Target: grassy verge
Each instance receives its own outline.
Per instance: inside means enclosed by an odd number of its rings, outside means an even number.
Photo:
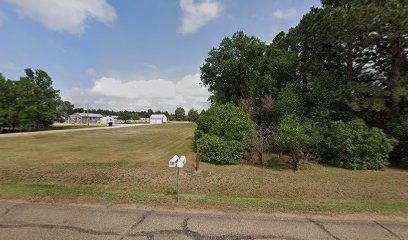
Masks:
[[[408,214],[408,202],[404,201],[379,200],[369,199],[347,199],[295,198],[255,198],[234,196],[223,196],[207,194],[181,194],[181,202],[177,203],[175,199],[175,192],[161,193],[157,193],[137,192],[125,190],[103,189],[93,187],[79,186],[67,186],[36,184],[14,185],[16,184],[0,185],[0,197],[7,199],[27,199],[33,201],[60,202],[71,202],[80,203],[85,201],[88,202],[108,204],[133,204],[164,205],[168,207],[175,207],[179,206],[188,207],[214,208],[221,209],[239,209],[290,212],[297,213],[370,213],[395,214]]]
[[[32,201],[90,203],[130,203],[205,208],[227,208],[290,212],[328,212],[345,213],[362,212],[408,214],[408,171],[388,168],[384,171],[353,171],[316,164],[307,164],[303,170],[295,173],[289,168],[285,157],[265,156],[266,160],[275,157],[276,164],[271,168],[246,164],[223,166],[200,163],[201,173],[195,173],[194,168],[195,156],[191,148],[195,124],[173,124],[93,131],[84,131],[0,139],[0,199],[24,199]],[[181,170],[182,186],[182,200],[179,204],[175,202],[175,192],[176,170],[168,168],[168,161],[174,154],[187,156],[187,166]]]

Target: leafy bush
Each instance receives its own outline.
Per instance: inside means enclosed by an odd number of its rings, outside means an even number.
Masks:
[[[234,140],[240,142],[249,137],[254,128],[253,124],[250,119],[248,115],[241,109],[232,104],[227,104],[214,107],[211,108],[201,116],[198,122],[197,131],[201,131],[206,134],[218,136],[228,141]]]
[[[254,126],[247,114],[241,109],[232,104],[227,104],[214,107],[212,107],[199,118],[194,138],[195,144],[200,144],[201,160],[220,164],[225,163],[229,164],[234,163],[238,163],[244,154],[245,153],[250,150],[249,141],[248,140],[254,130]]]
[[[297,117],[293,115],[288,115],[281,121],[278,127],[276,132],[271,135],[271,139],[276,148],[280,149],[286,152],[291,156],[294,169],[298,170],[302,164],[307,152],[307,150],[310,146],[314,145],[318,138],[318,132],[314,130],[312,124],[307,122],[301,123]]]
[[[388,165],[387,157],[396,143],[396,140],[387,138],[385,134],[378,128],[370,128],[365,124],[363,120],[357,119],[346,123],[342,121],[336,121],[331,123],[330,126],[325,128],[325,139],[321,142],[322,160],[324,162],[334,166],[350,169],[366,169],[379,170]]]
[[[244,145],[240,142],[234,140],[228,141],[224,140],[217,136],[205,134],[196,142],[200,145],[201,156],[200,157],[202,162],[208,162],[218,164],[238,164],[245,153],[245,149]]]
[[[302,115],[302,109],[304,108],[303,103],[301,97],[300,90],[293,86],[286,88],[279,92],[279,94],[274,106],[273,113],[275,122],[278,123],[284,119],[285,117],[290,116],[288,117],[296,116],[298,117]]]

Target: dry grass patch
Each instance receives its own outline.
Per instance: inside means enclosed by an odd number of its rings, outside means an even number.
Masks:
[[[194,154],[191,148],[195,124],[168,124],[160,125],[41,135],[0,139],[0,198],[18,198],[34,200],[82,202],[137,203],[175,204],[174,198],[176,171],[167,167],[168,161],[174,154],[186,155],[188,159],[187,167],[182,170],[182,189],[185,206],[254,208],[259,209],[273,209],[283,211],[330,211],[351,212],[355,211],[408,213],[408,171],[393,169],[382,171],[353,171],[316,164],[308,164],[304,170],[294,173],[287,165],[285,156],[271,168],[246,164],[223,166],[201,163],[201,173],[196,174],[194,170]]]

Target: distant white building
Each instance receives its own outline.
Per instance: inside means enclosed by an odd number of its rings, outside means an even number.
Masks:
[[[103,116],[101,114],[89,113],[75,113],[71,115],[70,114],[68,121],[69,123],[78,124],[86,124],[90,123],[93,124],[100,123],[100,120]]]
[[[116,116],[105,116],[107,117],[103,117],[100,119],[100,123],[103,124],[109,124],[107,123],[112,122],[112,124],[117,124],[118,122],[117,118],[114,117]]]
[[[151,115],[149,120],[150,124],[162,124],[167,123],[167,119],[166,115],[162,114],[154,114],[152,115]]]
[[[134,121],[137,122],[144,123],[148,123],[149,122],[149,118],[139,118],[141,119]]]

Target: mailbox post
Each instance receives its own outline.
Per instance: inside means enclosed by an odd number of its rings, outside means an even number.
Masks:
[[[179,201],[180,183],[180,168],[183,168],[186,163],[186,158],[185,156],[181,156],[180,158],[176,155],[171,159],[170,159],[169,163],[169,167],[173,168],[176,167],[177,169],[177,202]]]
[[[180,169],[181,168],[177,167],[177,202],[179,202],[179,198],[180,186]]]

